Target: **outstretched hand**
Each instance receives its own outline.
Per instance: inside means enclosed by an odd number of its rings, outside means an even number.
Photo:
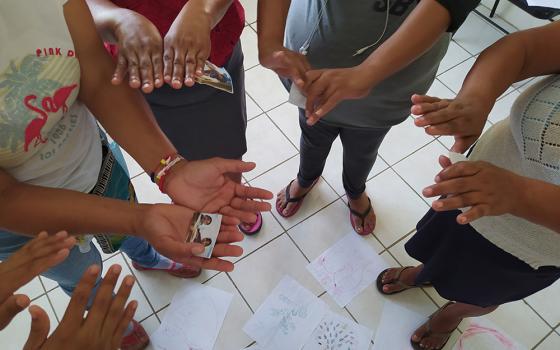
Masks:
[[[521,203],[520,194],[524,178],[512,172],[483,161],[462,161],[452,165],[450,159],[444,156],[440,156],[440,164],[444,168],[435,178],[435,184],[424,189],[422,194],[426,197],[432,197],[445,196],[432,203],[432,208],[437,211],[445,211],[471,207],[458,216],[456,221],[460,224],[467,224],[484,216],[495,216],[510,213]]]
[[[127,304],[135,279],[131,276],[125,276],[118,290],[117,294],[113,297],[113,291],[116,285],[122,268],[118,265],[112,265],[104,278],[96,294],[93,304],[85,316],[88,301],[100,271],[99,266],[93,265],[88,269],[75,289],[72,297],[64,315],[56,330],[49,337],[50,322],[46,312],[38,306],[30,306],[29,311],[32,318],[32,323],[28,339],[23,350],[57,350],[61,349],[76,350],[118,350],[128,325],[131,321],[139,303],[133,301]]]
[[[256,218],[256,212],[268,211],[272,208],[269,203],[258,201],[262,199],[271,199],[274,195],[267,190],[246,186],[235,182],[228,177],[227,173],[242,173],[250,171],[255,168],[255,164],[236,160],[229,160],[218,158],[213,158],[208,160],[187,162],[182,160],[172,168],[165,181],[164,192],[170,196],[174,203],[179,204],[197,211],[212,213],[218,213],[237,218],[244,222],[254,222]]]
[[[243,251],[241,247],[231,244],[243,240],[244,237],[235,226],[241,222],[233,217],[224,216],[217,241],[213,251],[213,258],[207,259],[195,256],[205,250],[204,246],[199,243],[187,243],[186,239],[195,211],[179,205],[161,204],[143,206],[147,209],[139,216],[137,225],[136,232],[150,243],[158,252],[171,259],[180,263],[205,269],[224,271],[232,271],[234,266],[231,262],[222,259],[222,257],[231,256],[236,257],[242,255]]]
[[[479,99],[459,96],[455,99],[442,99],[425,95],[412,95],[412,101],[413,105],[411,109],[412,114],[420,116],[414,120],[416,126],[424,128],[426,133],[433,136],[450,135],[455,138],[455,142],[452,147],[451,151],[459,153],[464,153],[480,137],[489,114],[493,106]]]
[[[74,246],[76,242],[75,238],[71,237],[65,232],[60,232],[54,235],[49,236],[46,232],[41,232],[36,238],[32,240],[17,251],[6,260],[0,264],[0,279],[2,282],[0,285],[0,330],[4,329],[16,315],[26,308],[30,304],[30,299],[25,295],[13,295],[16,291],[41,273],[62,262],[68,255],[70,249]]]

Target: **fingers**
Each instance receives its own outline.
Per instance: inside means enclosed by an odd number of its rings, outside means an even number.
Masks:
[[[240,184],[236,184],[235,191],[236,197],[243,198],[269,200],[273,198],[273,193],[267,190],[255,187],[245,186]],[[270,205],[262,202],[257,203],[250,203],[247,207],[235,206],[239,209],[246,209],[248,210],[257,209],[253,211],[270,211]]]
[[[127,70],[128,67],[126,58],[124,57],[122,53],[119,53],[115,70],[112,80],[112,84],[117,85],[121,84],[126,74]]]
[[[437,97],[427,96],[429,95],[425,95],[413,94],[411,98],[411,102],[414,104],[428,103],[432,103],[441,101],[441,99]]]
[[[161,48],[158,52],[152,54],[152,63],[154,74],[154,84],[156,88],[160,88],[164,84],[163,71],[163,64]]]
[[[411,113],[415,115],[424,115],[433,112],[441,110],[448,107],[450,103],[450,101],[446,100],[441,100],[437,99],[437,101],[425,102],[418,103],[414,104],[411,108]]]
[[[230,216],[223,216],[222,219],[222,228],[225,226],[234,226],[240,224],[240,220],[238,218]]]
[[[476,183],[471,182],[471,178],[461,177],[440,182],[434,185],[428,187],[424,189],[422,193],[426,198],[435,197],[445,195],[465,193],[476,189]]]
[[[151,93],[153,90],[155,85],[154,82],[154,68],[152,62],[152,58],[149,52],[143,50],[140,56],[140,74],[142,89],[143,93]]]
[[[178,48],[174,48],[173,67],[171,82],[171,86],[175,89],[180,89],[183,85],[185,78],[185,59],[186,53],[182,50]]]
[[[463,153],[467,151],[476,141],[478,138],[478,136],[468,136],[466,137],[455,137],[455,142],[452,147],[451,150],[452,152]]]
[[[226,227],[225,230],[223,226],[218,236],[217,241],[218,244],[229,243],[239,242],[243,240],[244,238],[243,234],[238,230],[236,226],[232,226],[230,227]]]
[[[126,58],[128,67],[129,85],[132,88],[136,89],[141,87],[141,84],[139,68],[139,59],[137,56],[135,52],[130,52]]]
[[[196,72],[197,66],[197,56],[198,52],[196,50],[192,49],[190,50],[189,50],[186,56],[185,67],[185,73],[184,82],[186,86],[191,87],[195,84],[195,80],[194,80]]]
[[[0,304],[0,330],[4,329],[12,320],[15,316],[25,309],[29,304],[30,300],[27,296],[23,295],[12,295]]]
[[[212,256],[215,257],[238,257],[242,255],[243,254],[243,250],[240,246],[227,244],[216,244],[212,252]]]
[[[314,117],[313,124],[314,124],[321,118],[327,114],[338,105],[342,98],[341,97],[337,92],[334,92],[327,98],[325,102],[321,104],[312,117]]]
[[[238,173],[236,174],[248,172],[252,170],[256,167],[256,164],[252,162],[246,162],[238,160],[225,159],[221,158],[213,158],[209,160],[218,168],[218,169],[221,174],[230,173]]]
[[[328,82],[320,77],[315,79],[315,74],[313,70],[307,74],[307,79],[312,82],[306,90],[307,95],[306,106],[306,114],[307,118],[311,118],[315,111],[315,108],[318,104],[320,97],[324,94],[327,87]]]
[[[230,206],[227,206],[220,209],[220,213],[223,215],[226,215],[238,218],[241,222],[253,222],[256,220],[256,216],[255,211],[247,211],[235,209]]]
[[[446,169],[448,167],[452,165],[452,163],[450,159],[446,156],[441,155],[440,157],[439,155],[438,161],[442,169]]]
[[[478,163],[479,162],[462,161],[464,162],[459,162],[443,170],[436,176],[435,181],[439,183],[440,182],[445,181],[451,179],[462,177],[468,177],[476,175],[481,169]]]
[[[100,272],[100,267],[96,265],[92,265],[87,269],[79,283],[74,290],[73,294],[59,327],[68,327],[70,328],[77,327],[82,324],[84,313],[86,309],[91,292],[96,282]]]
[[[113,299],[113,291],[123,268],[119,265],[112,265],[107,272],[103,279],[100,286],[97,291],[93,304],[88,313],[86,321],[86,326],[100,327],[97,329],[102,329],[101,327],[108,311],[111,306]]]
[[[212,258],[210,259],[204,259],[201,265],[203,269],[220,271],[225,272],[229,272],[233,271],[234,267],[234,264],[229,261],[223,260],[216,258]]]
[[[34,305],[29,307],[29,312],[31,316],[31,326],[28,338],[22,350],[39,350],[47,339],[50,329],[50,321],[48,316],[46,312],[39,306]]]
[[[122,314],[121,319],[118,324],[114,329],[112,340],[112,349],[117,349],[121,345],[122,339],[128,326],[132,320],[137,309],[138,305],[138,301],[131,301],[127,306]]]
[[[457,216],[457,222],[463,225],[468,224],[484,216],[490,215],[491,209],[489,205],[485,204],[480,204],[473,206],[467,211]]]
[[[117,293],[113,299],[103,324],[102,334],[106,337],[112,337],[115,332],[115,328],[119,325],[124,315],[125,311],[125,306],[128,299],[132,290],[135,280],[133,276],[129,275],[124,278],[121,284]]]
[[[432,208],[436,211],[446,211],[464,208],[475,205],[480,204],[481,198],[480,192],[472,191],[455,195],[437,200],[432,203]]]

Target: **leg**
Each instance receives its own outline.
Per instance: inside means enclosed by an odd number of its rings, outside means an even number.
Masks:
[[[300,198],[309,192],[313,184],[321,175],[333,142],[339,134],[339,128],[334,127],[321,122],[311,127],[306,124],[305,111],[299,109],[299,121],[302,132],[300,140],[300,166],[296,181],[291,184],[289,193],[291,198]],[[283,216],[291,216],[297,205],[296,203],[288,203],[286,198],[285,191],[283,190],[277,194],[277,208],[282,211]]]
[[[350,208],[357,213],[367,213],[363,220],[355,215],[352,215],[353,226],[359,234],[368,234],[373,232],[376,222],[375,214],[372,210],[367,212],[370,207],[370,201],[365,192],[367,178],[376,160],[379,147],[390,127],[385,128],[366,129],[344,128],[340,135],[344,150],[343,159],[343,184],[348,197]]]
[[[414,343],[419,343],[421,348],[430,350],[443,348],[449,338],[446,334],[453,332],[464,318],[473,317],[477,317],[488,314],[496,310],[498,306],[481,307],[474,305],[462,303],[450,303],[435,313],[430,320],[418,328],[412,335],[411,340]]]

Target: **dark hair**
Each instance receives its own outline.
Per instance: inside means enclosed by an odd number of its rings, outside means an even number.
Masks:
[[[207,237],[206,237],[202,239],[201,242],[204,246],[210,246],[208,245],[212,244],[212,239]]]

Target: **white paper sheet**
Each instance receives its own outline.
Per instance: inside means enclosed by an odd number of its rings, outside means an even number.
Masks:
[[[354,233],[350,233],[333,245],[307,266],[308,270],[326,290],[333,298],[340,307],[344,307],[355,297],[375,281],[379,273],[385,269],[387,265],[384,261],[371,247],[365,240]]]
[[[289,276],[285,276],[242,329],[265,350],[300,350],[314,330],[321,321],[328,309],[327,305]]]
[[[290,90],[289,98],[288,102],[300,108],[305,109],[306,107],[306,101],[307,99],[296,86],[295,84],[292,84]]]
[[[156,350],[212,350],[232,300],[233,295],[218,289],[196,283],[190,282],[176,293],[160,326],[150,337],[152,345]]]
[[[414,331],[427,320],[427,316],[410,310],[394,302],[387,300],[383,309],[381,318],[374,340],[374,345],[372,350],[412,350],[410,339]]]
[[[369,350],[373,336],[373,331],[363,326],[358,324],[352,320],[330,311],[329,311],[315,330],[303,348],[303,350],[336,350],[340,349],[349,350]]]
[[[527,0],[528,5],[533,6],[537,6],[553,8],[560,9],[560,1],[558,0]]]
[[[453,348],[453,350],[527,350],[527,348],[520,344],[498,327],[489,321],[483,318],[472,319],[468,328],[463,333]]]

